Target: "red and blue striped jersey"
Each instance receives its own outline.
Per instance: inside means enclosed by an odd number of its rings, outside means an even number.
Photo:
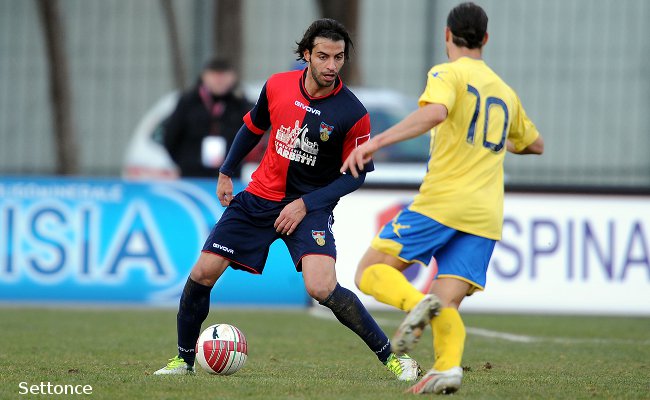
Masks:
[[[272,75],[267,81],[254,108],[244,118],[245,125],[253,132],[260,135],[270,128],[269,142],[263,158],[246,190],[260,197],[274,201],[291,200],[325,186],[341,176],[340,167],[351,151],[357,146],[368,140],[370,136],[370,120],[367,110],[349,89],[337,78],[333,92],[323,97],[313,97],[308,94],[304,85],[306,70],[300,71],[292,71]],[[374,168],[371,162],[364,171],[370,171]]]

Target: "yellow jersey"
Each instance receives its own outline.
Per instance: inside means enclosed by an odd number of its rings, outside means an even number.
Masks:
[[[431,130],[430,158],[426,174],[410,209],[457,230],[500,241],[503,222],[504,173],[503,164],[506,151],[506,140],[510,141],[518,151],[533,143],[540,134],[527,116],[515,92],[481,60],[463,57],[455,61],[434,66],[429,72],[426,87],[419,100],[420,107],[430,103],[444,104],[448,112],[447,119]]]

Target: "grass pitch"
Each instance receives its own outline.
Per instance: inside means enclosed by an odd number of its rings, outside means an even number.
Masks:
[[[222,310],[214,308],[204,325],[221,322],[233,324],[245,333],[249,346],[249,357],[244,369],[228,377],[213,376],[199,370],[196,376],[153,376],[152,372],[161,367],[175,354],[175,310],[101,310],[0,308],[0,366],[0,399],[65,397],[61,395],[20,395],[19,383],[29,384],[92,385],[92,395],[75,395],[74,398],[117,399],[402,399],[413,397],[402,393],[409,385],[395,381],[358,338],[333,319],[317,318],[306,311],[250,310]],[[650,318],[520,316],[472,314],[463,316],[468,329],[464,361],[465,375],[462,389],[453,397],[460,399],[650,399]],[[432,363],[430,328],[412,355],[427,369]],[[373,313],[390,337],[402,317],[402,313]]]

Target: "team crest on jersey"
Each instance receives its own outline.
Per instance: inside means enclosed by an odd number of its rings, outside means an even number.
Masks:
[[[312,236],[316,242],[319,246],[324,246],[325,244],[325,231],[320,231],[312,230]]]
[[[328,140],[333,131],[333,126],[328,125],[323,122],[321,122],[320,127],[320,139],[324,142]]]

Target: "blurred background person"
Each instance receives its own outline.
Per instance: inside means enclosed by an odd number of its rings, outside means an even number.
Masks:
[[[196,85],[182,94],[174,111],[164,123],[163,144],[180,171],[181,177],[217,177],[219,168],[223,162],[246,113],[252,108],[252,104],[243,96],[238,86],[238,75],[229,61],[223,58],[212,58],[205,63]],[[262,153],[254,151],[248,159],[254,161]],[[238,178],[242,169],[238,169],[235,174]]]

